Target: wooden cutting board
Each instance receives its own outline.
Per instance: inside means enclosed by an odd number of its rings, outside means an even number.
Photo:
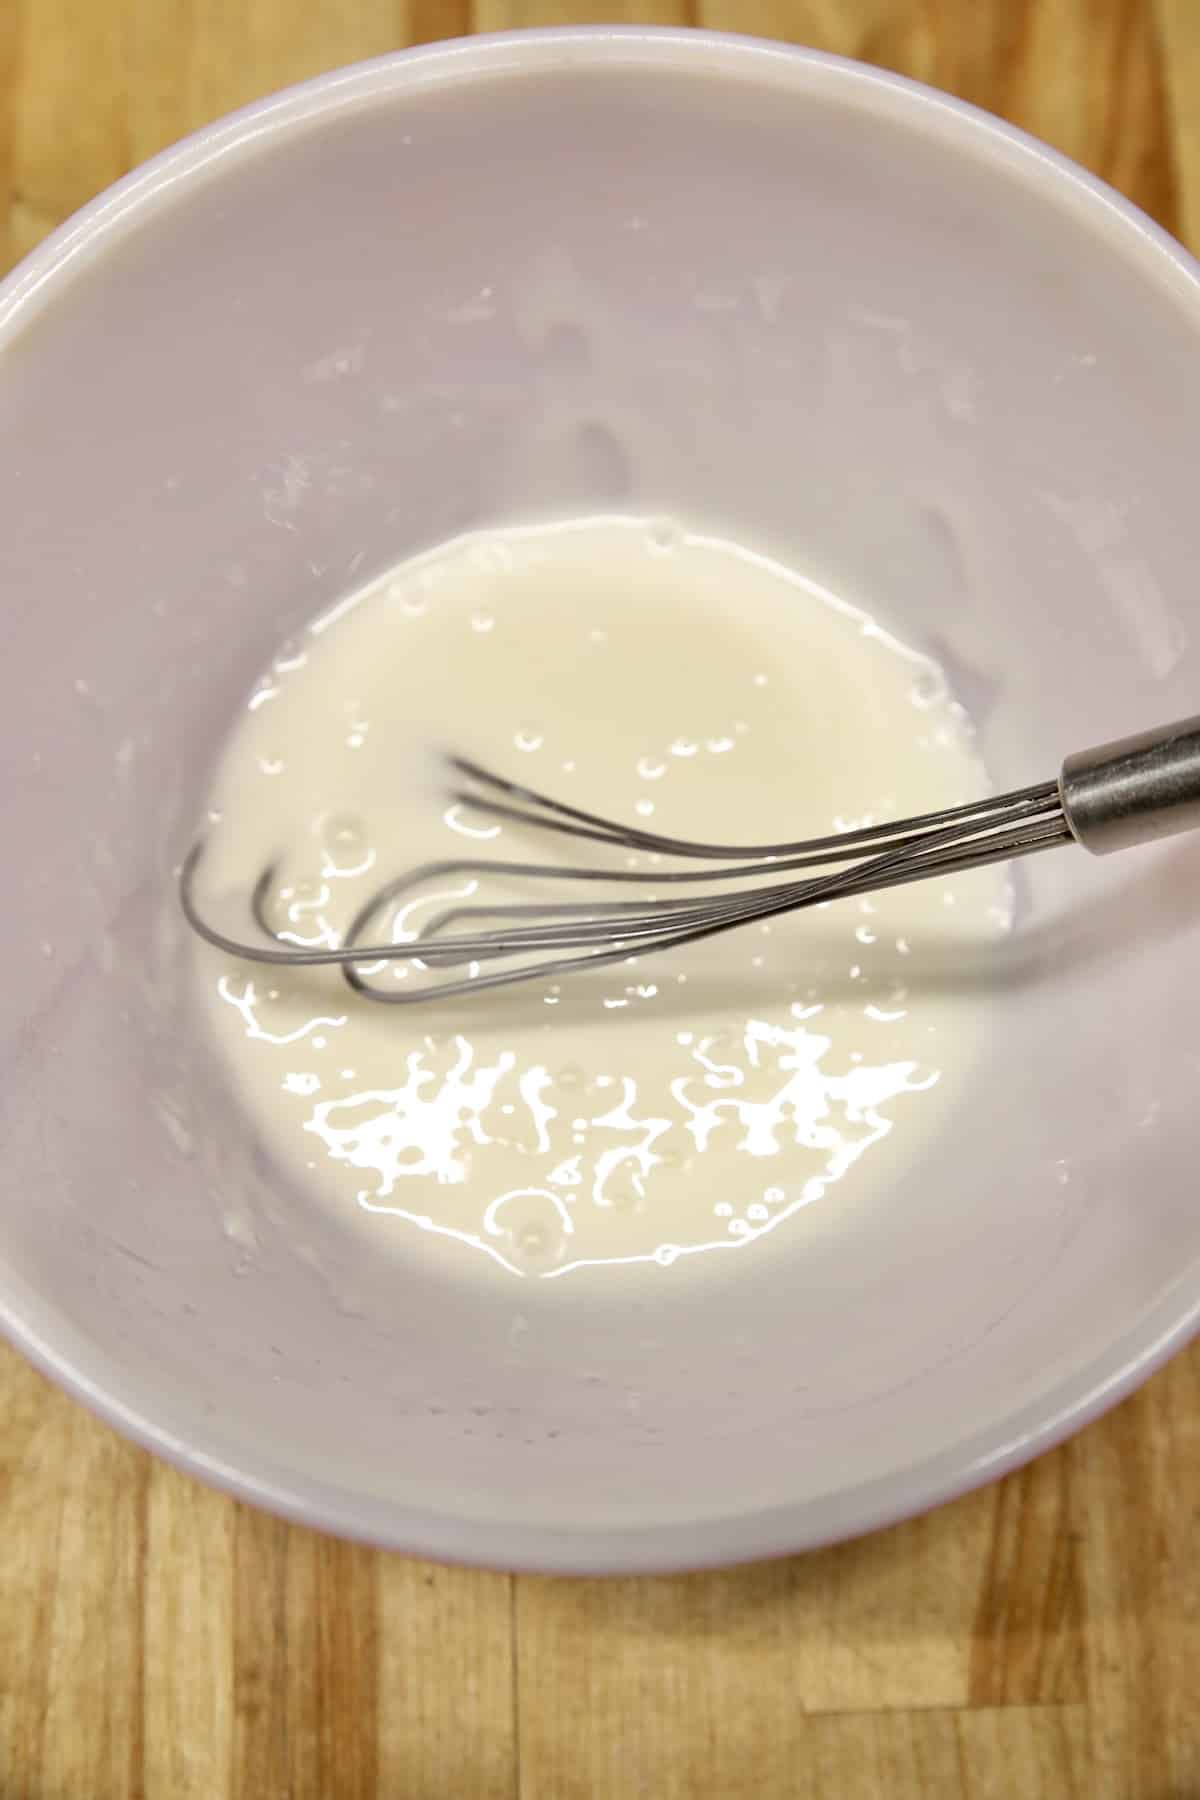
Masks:
[[[0,1800],[518,1800],[773,1800],[913,1800],[964,1794],[974,1800],[1192,1800],[1200,1795],[1200,1344],[1113,1414],[1023,1472],[923,1519],[828,1553],[730,1573],[610,1582],[520,1579],[426,1566],[329,1541],[249,1511],[155,1464],[59,1395],[10,1353],[0,1354]],[[833,49],[915,74],[1011,117],[1101,173],[1200,249],[1200,0],[658,0],[193,0],[0,0],[0,254],[12,261],[95,191],[181,133],[251,98],[318,70],[413,42],[479,29],[616,18],[729,27]]]

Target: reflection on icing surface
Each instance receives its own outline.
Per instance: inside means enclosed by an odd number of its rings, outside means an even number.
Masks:
[[[968,1072],[979,1023],[963,971],[1009,923],[1005,877],[983,870],[803,914],[557,984],[414,1009],[371,1006],[328,971],[245,970],[204,949],[197,960],[218,1042],[255,1126],[284,1169],[382,1247],[482,1253],[492,1267],[543,1279],[634,1262],[668,1265],[701,1252],[747,1248],[814,1203],[896,1175],[928,1138]],[[835,830],[974,797],[983,785],[966,726],[937,669],[857,612],[774,565],[715,541],[611,519],[463,540],[401,569],[334,609],[277,657],[248,702],[210,800],[216,824],[205,874],[214,891],[246,895],[261,868],[285,850],[267,916],[295,944],[333,943],[374,884],[411,864],[478,854],[653,869],[654,857],[562,845],[447,802],[430,781],[428,745],[445,741],[600,812],[647,817],[680,834],[745,842]],[[493,891],[493,881],[444,873],[396,910],[392,941],[408,941],[439,908]]]

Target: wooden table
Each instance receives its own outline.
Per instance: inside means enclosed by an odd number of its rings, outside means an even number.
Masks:
[[[444,1800],[820,1796],[822,1800],[906,1800],[910,1796],[1180,1800],[1200,1798],[1200,1344],[1113,1414],[1022,1473],[923,1519],[821,1555],[724,1574],[611,1582],[537,1580],[443,1569],[367,1552],[278,1523],[198,1487],[118,1440],[7,1353],[0,1357],[0,1800]],[[259,94],[324,68],[412,42],[486,28],[617,17],[735,28],[834,49],[913,73],[1020,121],[1111,180],[1200,248],[1200,0],[657,0],[189,0],[0,0],[0,253],[13,260],[96,190],[181,133]]]

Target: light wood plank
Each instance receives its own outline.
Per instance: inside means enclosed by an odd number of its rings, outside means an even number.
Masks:
[[[12,98],[12,200],[25,219],[55,225],[130,167],[125,128],[120,60],[121,18],[112,4],[89,5],[72,0],[56,6],[21,0],[19,80]]]
[[[379,1614],[381,1653],[379,1675],[380,1796],[408,1800],[442,1800],[442,1796],[461,1796],[468,1800],[525,1800],[518,1785],[513,1632],[513,1578],[506,1575],[434,1566],[393,1556],[379,1559]],[[566,1706],[570,1672],[562,1671],[544,1702]]]
[[[232,1651],[235,1726],[229,1800],[254,1800],[279,1792],[294,1800],[369,1800],[377,1794],[414,1797],[462,1794],[485,1800],[516,1800],[510,1577],[439,1568],[333,1541],[238,1506],[234,1519],[235,1610]]]
[[[1083,1504],[1076,1446],[1067,1445],[975,1496],[973,1504],[986,1514],[986,1531],[968,1659],[967,1696],[970,1703],[981,1707],[1083,1700],[1086,1696],[1086,1602],[1081,1555]]]
[[[12,219],[14,209],[16,113],[15,101],[21,85],[21,54],[23,30],[23,6],[14,0],[8,6],[0,6],[0,272],[25,252],[14,238]]]
[[[159,1463],[150,1463],[144,1610],[144,1784],[146,1795],[171,1795],[176,1800],[211,1800],[230,1791],[232,1760],[233,1615],[232,1508],[230,1501]],[[91,1496],[93,1505],[104,1507],[108,1497],[102,1491]]]
[[[1117,1411],[1082,1435],[1077,1444],[1085,1486],[1083,1565],[1088,1597],[1088,1687],[1092,1711],[1092,1745],[1096,1780],[1129,1800],[1166,1800],[1200,1793],[1200,1346],[1197,1342]]]
[[[492,31],[601,23],[662,25],[688,25],[696,22],[690,0],[475,0],[472,16],[475,31]]]
[[[335,1792],[352,1800],[367,1800],[378,1791],[378,1619],[376,1558],[368,1551],[294,1528],[244,1507],[236,1508],[233,1523],[235,1590],[232,1648],[233,1663],[234,1749],[229,1788],[236,1800],[278,1791],[302,1800]]]
[[[1178,197],[1175,226],[1180,236],[1196,254],[1200,254],[1200,9],[1195,0],[1157,0],[1156,16],[1172,138]]]
[[[1106,1800],[1117,1800],[1117,1790],[1092,1787],[1086,1761],[1086,1720],[1083,1706],[839,1715],[813,1722],[813,1765],[788,1792],[823,1800],[929,1800],[930,1796],[953,1796],[957,1800]]]
[[[521,1800],[586,1800],[644,1794],[658,1800],[684,1800],[702,1793],[732,1800],[793,1792],[788,1781],[809,1757],[805,1683],[812,1638],[792,1600],[799,1562],[769,1567],[654,1581],[520,1581],[517,1600]],[[564,1671],[569,1671],[570,1704],[556,1701]]]
[[[0,1794],[47,1800],[71,1800],[78,1795],[135,1794],[142,1786],[145,1665],[142,1625],[146,1577],[150,1460],[100,1425],[9,1353],[4,1353],[0,1402]]]

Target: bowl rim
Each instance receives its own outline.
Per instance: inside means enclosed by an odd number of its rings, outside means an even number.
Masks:
[[[207,180],[211,172],[357,107],[429,89],[534,74],[617,67],[755,82],[887,116],[921,137],[953,146],[1062,206],[1103,237],[1112,250],[1189,311],[1200,343],[1200,266],[1172,237],[1123,196],[1055,150],[992,114],[908,78],[804,47],[704,30],[600,25],[489,34],[403,50],[318,75],[224,116],[169,147],[101,193],[44,240],[0,284],[0,352],[33,322],[43,307],[129,230],[140,227],[181,189]],[[0,1293],[0,1330],[35,1367],[121,1433],[191,1476],[295,1522],[383,1548],[474,1566],[569,1574],[645,1573],[711,1567],[804,1551],[863,1534],[948,1501],[1029,1461],[1117,1403],[1200,1330],[1200,1295],[1184,1272],[1108,1350],[1008,1417],[912,1466],[838,1492],[719,1516],[629,1526],[564,1528],[423,1510],[310,1480],[296,1484],[248,1466],[254,1458],[230,1453],[216,1429],[184,1439],[114,1386],[101,1387],[65,1342],[56,1342],[12,1296]]]

